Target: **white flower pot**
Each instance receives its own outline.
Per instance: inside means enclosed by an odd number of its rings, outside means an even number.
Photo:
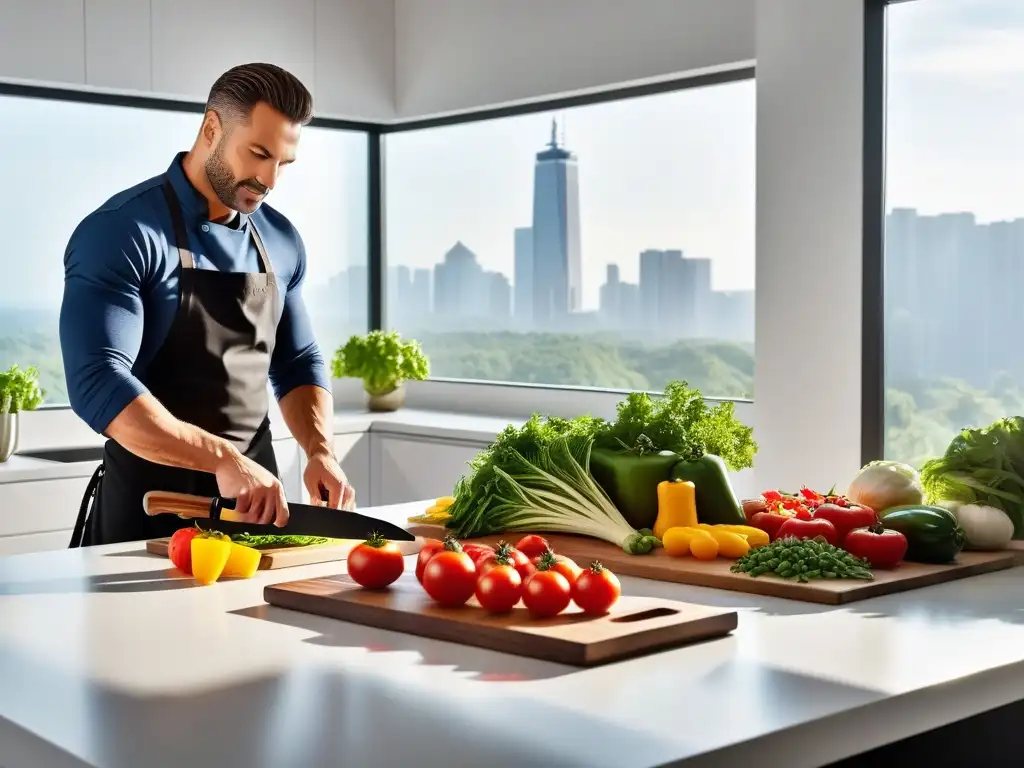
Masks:
[[[6,462],[17,448],[19,435],[19,413],[0,413],[0,462]]]
[[[404,384],[400,383],[395,389],[390,392],[384,394],[374,395],[367,393],[367,406],[371,411],[382,412],[388,412],[395,411],[402,407],[405,401],[405,391]]]

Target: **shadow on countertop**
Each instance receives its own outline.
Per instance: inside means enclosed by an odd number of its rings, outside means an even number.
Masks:
[[[7,596],[56,594],[121,593],[141,593],[193,588],[200,586],[194,579],[173,568],[158,570],[150,570],[79,577],[64,577],[45,580],[36,579],[23,581],[12,581],[0,582],[0,596]]]
[[[236,615],[266,621],[315,633],[314,637],[305,638],[304,642],[325,647],[361,649],[369,653],[415,653],[421,656],[420,666],[451,667],[452,671],[469,673],[474,680],[485,682],[519,682],[554,678],[585,671],[586,669],[516,655],[506,654],[486,649],[357,624],[322,616],[295,611],[265,604],[229,611]]]

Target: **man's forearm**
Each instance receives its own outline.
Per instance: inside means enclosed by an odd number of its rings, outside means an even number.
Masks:
[[[226,460],[240,458],[241,454],[230,442],[176,418],[150,394],[143,394],[129,403],[107,427],[106,434],[132,453],[154,463],[191,469],[212,473]]]
[[[333,455],[333,399],[330,392],[317,385],[301,385],[293,389],[279,401],[279,405],[287,427],[307,457],[323,452]]]

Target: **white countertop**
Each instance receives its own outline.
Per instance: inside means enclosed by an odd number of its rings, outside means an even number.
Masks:
[[[653,595],[739,609],[739,628],[728,638],[585,670],[268,607],[261,598],[265,584],[344,572],[340,562],[259,573],[255,579],[201,587],[174,577],[165,560],[146,555],[139,543],[0,558],[0,766],[140,766],[215,765],[219,768],[282,768],[286,766],[521,765],[608,767],[747,764],[817,766],[1016,700],[1024,689],[1024,569],[1020,568],[837,608],[623,577],[624,594]],[[425,505],[415,503],[363,511],[400,522]]]

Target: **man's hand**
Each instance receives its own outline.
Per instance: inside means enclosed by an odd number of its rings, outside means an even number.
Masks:
[[[284,489],[279,479],[266,469],[243,455],[235,453],[226,457],[217,467],[215,473],[221,497],[237,499],[235,510],[242,518],[242,522],[253,524],[268,524],[272,522],[279,527],[285,526],[290,518]]]
[[[325,504],[330,507],[351,511],[355,511],[355,489],[348,483],[347,478],[332,453],[325,451],[318,451],[309,456],[304,473],[304,484],[313,505]],[[325,503],[321,496],[321,488],[326,489],[328,497]]]

